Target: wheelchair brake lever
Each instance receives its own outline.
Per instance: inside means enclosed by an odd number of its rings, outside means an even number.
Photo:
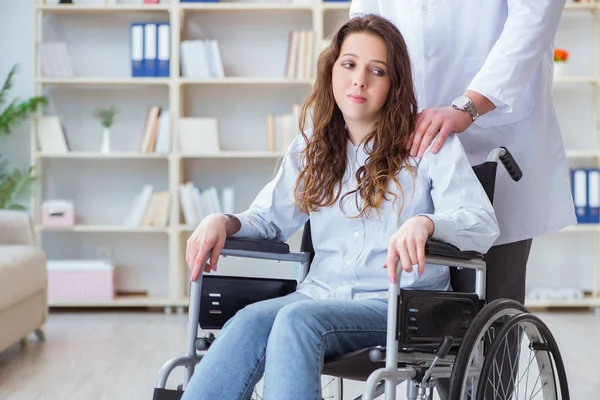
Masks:
[[[436,352],[436,356],[432,362],[432,363],[425,373],[421,382],[427,384],[423,386],[427,386],[430,379],[432,371],[437,364],[439,360],[443,360],[447,355],[451,348],[453,343],[453,336],[445,336],[437,351]]]

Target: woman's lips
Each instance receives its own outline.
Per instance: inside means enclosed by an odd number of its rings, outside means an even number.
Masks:
[[[356,104],[361,104],[367,101],[366,100],[364,97],[356,95],[348,95],[347,97],[353,102],[358,103]]]

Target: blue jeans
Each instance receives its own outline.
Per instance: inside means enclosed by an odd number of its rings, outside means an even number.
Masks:
[[[343,300],[323,300],[313,299],[299,292],[293,294],[252,304],[241,310],[227,322],[197,367],[184,393],[183,400],[245,400],[250,399],[254,386],[265,373],[263,400],[321,400],[321,376],[324,359],[374,345],[386,345],[387,299]]]

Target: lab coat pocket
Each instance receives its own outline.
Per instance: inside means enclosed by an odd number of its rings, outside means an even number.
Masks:
[[[539,85],[539,71],[535,69],[534,75],[523,88],[519,97],[512,106],[512,112],[505,106],[501,106],[484,115],[480,116],[473,124],[483,129],[495,128],[516,123],[524,120],[530,117],[535,107],[534,95],[533,93],[535,85]],[[469,83],[480,70],[485,62],[486,57],[467,57],[463,58],[463,67],[465,72],[470,78]]]

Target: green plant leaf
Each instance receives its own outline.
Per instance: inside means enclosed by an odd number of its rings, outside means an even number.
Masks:
[[[3,134],[9,134],[16,125],[19,122],[24,120],[32,115],[43,106],[47,105],[47,99],[42,96],[34,97],[26,101],[19,103],[15,100],[10,103],[0,115],[0,136]]]
[[[11,69],[5,81],[1,90],[0,91],[0,107],[4,105],[6,101],[6,99],[8,92],[12,88],[14,76],[18,69],[18,65],[14,65]]]
[[[27,203],[33,184],[38,178],[34,175],[34,168],[32,167],[21,169],[15,169],[9,172],[7,162],[4,160],[0,159],[0,209],[5,209],[22,210],[27,209],[23,203]]]

